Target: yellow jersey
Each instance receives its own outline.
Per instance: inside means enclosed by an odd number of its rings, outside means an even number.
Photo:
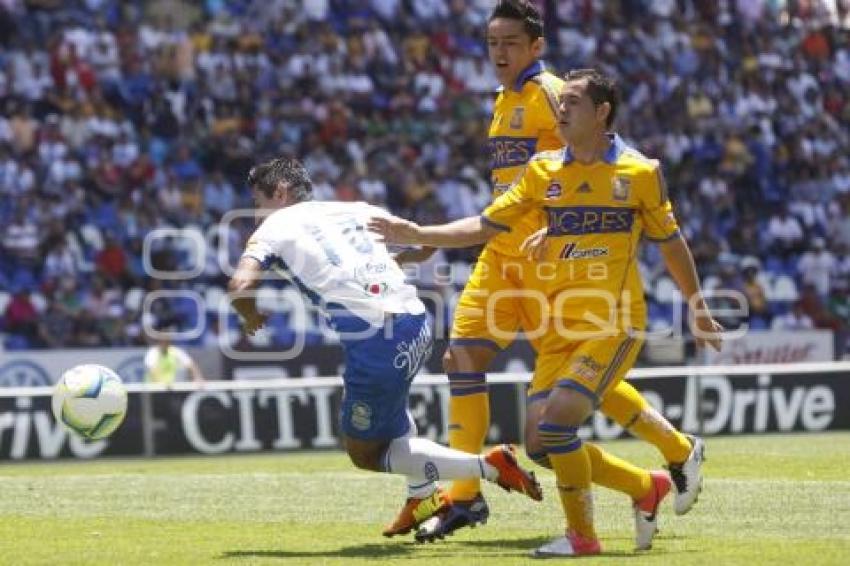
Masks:
[[[545,259],[537,265],[554,317],[564,319],[572,327],[587,328],[605,320],[619,328],[644,329],[646,322],[646,307],[636,257],[641,236],[656,241],[664,241],[677,236],[679,231],[658,161],[647,158],[612,134],[611,144],[602,161],[586,164],[575,161],[569,148],[541,153],[532,158],[521,178],[483,212],[484,221],[510,234],[519,226],[523,229],[529,212],[539,210],[545,215],[549,241]]]
[[[491,180],[494,200],[505,191],[516,181],[533,155],[538,152],[560,148],[564,145],[557,133],[557,99],[564,82],[555,75],[547,71],[541,61],[536,61],[520,74],[513,89],[502,89],[494,104],[493,115],[488,134],[488,148],[491,159]],[[524,239],[542,226],[542,217],[532,214],[514,228],[510,233],[496,236],[487,244],[496,251],[511,257],[520,256],[519,248]]]

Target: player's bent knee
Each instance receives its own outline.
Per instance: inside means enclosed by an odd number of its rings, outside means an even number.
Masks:
[[[579,390],[569,387],[562,386],[560,381],[558,386],[548,398],[542,416],[544,421],[551,423],[557,423],[561,425],[581,426],[595,410],[596,399],[594,395],[587,391]]]
[[[348,454],[351,461],[357,468],[370,471],[381,471],[379,463],[379,456],[370,452],[356,451],[349,451]]]
[[[345,445],[347,454],[353,465],[360,469],[371,471],[382,471],[381,462],[381,456],[385,449],[384,445],[377,443],[366,442],[349,439],[346,439]]]
[[[543,421],[568,426],[578,427],[583,425],[586,421],[593,411],[575,410],[554,404],[548,406],[543,414]]]

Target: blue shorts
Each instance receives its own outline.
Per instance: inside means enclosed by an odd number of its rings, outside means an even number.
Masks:
[[[345,353],[344,392],[341,413],[341,428],[346,435],[360,440],[389,440],[403,436],[409,432],[408,399],[410,384],[424,362],[431,354],[433,339],[428,315],[397,314],[388,316],[388,324],[368,338],[343,342]]]

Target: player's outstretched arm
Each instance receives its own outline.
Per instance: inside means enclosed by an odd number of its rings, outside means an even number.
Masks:
[[[262,267],[259,261],[251,257],[243,256],[240,260],[236,270],[228,285],[228,294],[234,308],[243,319],[243,328],[246,334],[251,336],[265,324],[268,315],[258,312],[256,304],[256,297],[253,292],[258,286],[262,272]]]
[[[387,243],[395,244],[419,245],[443,248],[458,248],[467,247],[484,243],[501,231],[497,228],[485,223],[481,217],[476,216],[464,218],[447,224],[428,226],[421,226],[413,222],[393,216],[373,216],[368,223],[368,229],[377,234]]]
[[[707,344],[719,352],[721,348],[723,327],[712,317],[703,297],[692,254],[684,238],[680,234],[660,244],[666,267],[675,281],[689,305],[691,317],[692,331],[699,347],[703,347]]]

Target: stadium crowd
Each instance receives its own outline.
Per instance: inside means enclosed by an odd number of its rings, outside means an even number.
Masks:
[[[313,175],[317,199],[368,200],[426,224],[478,213],[490,199],[486,134],[496,81],[487,58],[483,34],[491,0],[208,0],[204,2],[88,0],[0,0],[0,220],[6,228],[0,239],[0,312],[6,349],[144,344],[141,319],[144,292],[185,288],[211,299],[224,284],[217,245],[232,263],[252,225],[249,218],[218,226],[226,211],[251,204],[244,177],[252,163],[280,153],[300,156]],[[619,78],[625,103],[617,129],[634,147],[663,161],[669,188],[707,288],[738,289],[750,299],[750,317],[722,320],[729,327],[746,322],[756,328],[828,328],[841,332],[850,324],[850,6],[847,0],[546,0],[547,64],[554,69],[595,66]],[[463,285],[474,251],[437,255],[418,271],[419,284],[450,296]],[[672,318],[676,297],[657,250],[648,245],[641,261],[649,286],[650,318],[660,327]],[[173,281],[146,276],[143,239],[153,228],[189,228],[211,245],[193,253],[190,240],[167,234],[150,242],[149,267],[171,272],[200,264],[200,275]],[[155,300],[148,315],[155,326],[193,325],[200,315],[190,299]],[[282,314],[272,323],[272,343],[291,341],[293,322]],[[219,326],[212,323],[193,343],[213,343]],[[440,262],[453,267],[445,277],[432,270]]]

